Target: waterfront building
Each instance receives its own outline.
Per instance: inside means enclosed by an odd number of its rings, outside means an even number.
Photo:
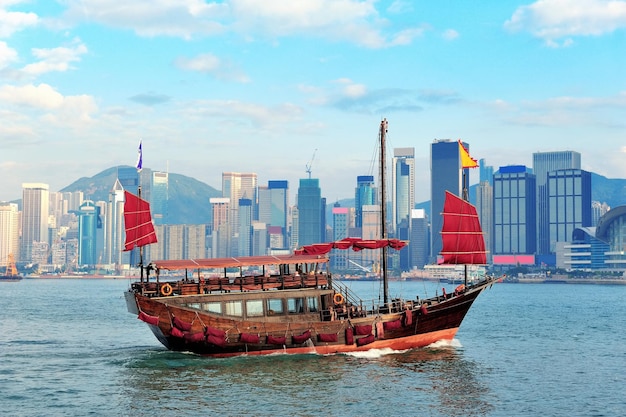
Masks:
[[[348,232],[350,228],[350,215],[348,207],[342,207],[335,205],[332,209],[333,233],[332,240],[337,241],[349,237]],[[331,267],[337,270],[344,270],[348,269],[348,250],[333,249],[331,258]]]
[[[43,242],[49,244],[48,239],[49,194],[49,185],[40,183],[25,183],[21,185],[23,190],[22,201],[22,238],[20,248],[20,260],[27,262],[33,262],[33,245],[37,242]]]
[[[415,148],[395,148],[392,163],[391,192],[392,192],[392,232],[394,233],[403,220],[408,227],[411,213],[415,206],[415,160],[414,156]]]
[[[102,231],[102,223],[100,217],[100,208],[94,204],[92,200],[87,200],[79,207],[78,214],[78,264],[93,266],[99,264],[97,251],[98,243],[97,245],[98,230]]]
[[[562,254],[557,251],[557,267],[566,269],[591,270],[598,270],[607,268],[605,261],[607,257],[606,253],[610,252],[610,245],[596,238],[596,227],[583,227],[573,230],[571,242],[557,244],[557,247],[562,246],[563,250]]]
[[[238,252],[235,256],[252,256],[252,200],[245,198],[239,199],[239,221],[238,244]]]
[[[626,204],[612,209],[599,219],[595,234],[596,238],[608,244],[609,248],[605,255],[605,267],[607,268],[623,270],[626,269]]]
[[[10,254],[14,260],[19,260],[19,216],[18,205],[14,203],[0,202],[0,271],[7,266],[9,257]]]
[[[122,253],[125,236],[123,219],[124,203],[124,190],[119,180],[117,178],[109,193],[107,207],[104,216],[104,240],[103,263],[107,265],[114,265],[117,270],[123,264]],[[149,251],[153,251],[153,247],[150,247]]]
[[[285,249],[286,247],[288,228],[288,181],[284,180],[269,180],[267,187],[259,187],[258,194],[259,203],[258,208],[259,213],[258,220],[267,225],[268,233],[271,229],[270,235],[276,236],[277,231],[276,227],[280,228],[281,239],[270,238],[270,248],[275,249]],[[272,246],[279,243],[282,246]]]
[[[363,219],[363,206],[368,205],[373,205],[377,204],[377,190],[374,181],[374,176],[370,175],[364,176],[357,176],[357,185],[355,189],[355,226],[358,230],[362,227]]]
[[[571,241],[573,231],[578,227],[591,227],[591,173],[580,169],[562,169],[548,172],[547,176],[548,218],[548,226],[549,246],[550,253],[555,253],[555,242],[567,242]]]
[[[533,165],[532,169],[536,179],[536,204],[537,228],[536,237],[537,241],[536,245],[537,253],[541,257],[546,256],[545,259],[550,264],[551,243],[550,230],[549,221],[550,211],[548,197],[548,173],[554,171],[564,169],[581,169],[581,157],[580,153],[572,151],[557,151],[553,152],[541,152],[533,153]]]
[[[487,252],[487,262],[490,263],[491,261],[493,250],[493,199],[493,173],[489,180],[481,180],[476,189],[476,206],[479,219],[482,228],[485,241],[485,245]]]
[[[268,249],[267,243],[268,241],[268,234],[267,225],[264,223],[255,221],[251,225],[251,231],[252,229],[251,238],[252,256],[262,256],[267,255]]]
[[[442,240],[439,232],[442,228],[443,222],[443,218],[440,213],[442,213],[445,199],[445,190],[449,191],[458,196],[463,197],[462,171],[469,179],[469,169],[461,169],[461,157],[458,140],[445,139],[436,140],[431,144],[430,153],[431,191],[431,231],[431,260],[435,261],[439,254],[442,248]],[[469,152],[469,145],[464,143],[465,149]]]
[[[531,170],[521,165],[500,167],[493,177],[493,234],[494,256],[508,256],[512,259],[520,259],[511,255],[534,255],[536,246],[535,232],[536,228],[535,207],[535,177]],[[497,263],[506,263],[499,260]]]
[[[212,229],[212,242],[211,246],[212,250],[212,256],[210,257],[219,258],[228,257],[230,252],[231,232],[231,223],[229,219],[232,212],[230,208],[230,198],[210,198],[210,203],[212,206],[212,216],[213,220]]]
[[[298,247],[326,241],[322,232],[325,228],[324,217],[324,208],[322,204],[321,191],[319,184],[319,179],[308,178],[299,180],[299,186],[297,198],[298,214]]]
[[[168,224],[168,219],[167,217],[168,213],[169,195],[169,172],[152,171],[152,180],[150,198],[150,204],[154,225]]]
[[[258,219],[258,212],[257,208],[258,200],[257,192],[258,182],[256,173],[224,172],[222,175],[222,198],[230,198],[230,212],[229,219],[231,223],[231,241],[228,243],[233,246],[228,248],[230,255],[235,255],[239,247],[235,244],[237,236],[239,232],[239,202],[242,198],[252,200],[252,220]]]
[[[410,242],[410,255],[411,259],[410,263],[411,269],[416,268],[423,268],[428,263],[430,246],[430,234],[428,217],[424,209],[413,209],[411,215]]]

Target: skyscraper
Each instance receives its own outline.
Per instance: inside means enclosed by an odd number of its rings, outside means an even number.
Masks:
[[[283,242],[280,248],[269,245],[273,249],[283,249],[287,241],[287,225],[288,203],[288,181],[284,180],[271,180],[266,187],[259,187],[258,193],[259,207],[259,213],[258,220],[267,225],[268,230],[272,229],[272,234],[276,231],[275,227],[280,227],[282,238],[278,240],[274,239],[273,242]]]
[[[564,169],[547,172],[548,219],[549,243],[550,253],[555,253],[556,242],[571,242],[573,233],[576,228],[591,226],[592,217],[591,198],[591,173],[580,169]]]
[[[454,141],[447,139],[442,140],[435,140],[431,145],[431,246],[431,257],[434,261],[439,254],[442,248],[442,241],[440,233],[443,223],[442,213],[444,204],[446,190],[462,197],[463,192],[461,161],[458,141]],[[469,151],[469,146],[464,144],[465,148]],[[469,170],[465,169],[467,175],[469,175]]]
[[[536,224],[535,211],[535,176],[526,166],[506,166],[500,168],[493,176],[494,188],[493,195],[494,219],[493,234],[494,254],[518,255],[529,254],[535,254],[535,236]]]
[[[98,259],[97,248],[97,231],[99,224],[101,227],[100,214],[100,209],[90,200],[85,200],[78,209],[78,237],[79,241],[78,252],[78,264],[94,266],[100,263]]]
[[[257,206],[258,202],[257,191],[257,173],[224,172],[222,175],[222,197],[230,199],[230,217],[232,238],[231,242],[233,242],[239,232],[239,201],[243,198],[248,199],[252,201],[252,220],[258,219],[258,211]],[[232,254],[238,250],[237,246],[228,249]]]
[[[9,255],[12,255],[14,259],[19,259],[19,220],[18,205],[14,203],[0,202],[0,268],[7,266]]]
[[[49,189],[48,184],[36,183],[25,183],[21,185],[23,189],[22,208],[22,237],[20,253],[20,260],[27,262],[32,262],[33,246],[34,242],[48,242]]]
[[[349,209],[346,207],[341,207],[337,205],[332,208],[333,234],[332,240],[337,241],[349,237],[348,232],[350,225]],[[339,249],[334,249],[331,259],[331,267],[341,270],[346,270],[348,267],[348,251]]]
[[[227,257],[229,252],[229,248],[231,239],[231,234],[229,216],[231,211],[230,208],[230,198],[210,198],[210,202],[212,206],[212,215],[213,219],[212,232],[212,257],[218,258]]]
[[[374,176],[368,175],[366,176],[357,176],[357,186],[355,190],[355,227],[359,229],[362,228],[363,220],[363,206],[368,205],[375,205],[377,201],[377,190],[374,184]]]
[[[238,251],[237,256],[252,256],[252,201],[249,199],[243,198],[239,200],[239,222],[238,245]]]
[[[394,156],[392,160],[392,223],[394,232],[403,220],[409,226],[411,213],[415,206],[415,169],[414,148],[394,148]]]
[[[168,172],[164,172],[152,171],[152,181],[150,199],[150,203],[153,220],[155,225],[167,224],[168,204],[169,174]]]
[[[557,151],[555,152],[538,152],[533,154],[533,172],[536,177],[536,188],[537,238],[537,244],[536,246],[538,255],[546,255],[550,253],[550,241],[548,197],[547,190],[548,173],[552,171],[563,169],[581,169],[581,157],[580,153],[572,151]]]
[[[308,179],[299,179],[299,186],[297,198],[298,213],[299,217],[298,234],[298,246],[308,245],[316,243],[320,243],[324,241],[322,233],[322,219],[323,221],[321,190],[319,186],[319,179]]]

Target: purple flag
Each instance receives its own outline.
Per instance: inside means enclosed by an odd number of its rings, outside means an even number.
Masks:
[[[140,172],[142,169],[142,142],[140,139],[140,142],[138,150],[138,157],[137,161],[136,166],[137,171]]]

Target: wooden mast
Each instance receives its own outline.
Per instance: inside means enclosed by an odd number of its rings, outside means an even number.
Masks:
[[[386,158],[386,136],[388,123],[386,118],[381,121],[379,134],[380,142],[380,159],[379,163],[380,175],[381,199],[381,217],[380,221],[381,233],[381,239],[387,239],[386,222]],[[387,265],[387,247],[386,245],[382,247],[381,258],[381,265],[383,284],[383,302],[386,307],[388,304],[388,288]]]

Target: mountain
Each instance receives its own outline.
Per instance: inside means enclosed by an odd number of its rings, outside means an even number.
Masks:
[[[169,192],[167,224],[204,224],[212,222],[212,214],[209,199],[213,197],[221,197],[222,193],[210,186],[193,178],[178,174],[169,173],[169,181],[168,194]],[[119,167],[111,167],[91,177],[83,177],[64,188],[59,192],[68,192],[83,191],[85,199],[96,201],[108,201],[110,192],[114,185]],[[148,168],[144,168],[141,172],[141,184],[147,184],[142,187],[149,187],[152,171]]]
[[[222,192],[193,178],[178,174],[169,173],[169,203],[168,224],[203,224],[212,222],[212,215],[209,199],[213,197],[222,197]],[[63,192],[83,191],[85,199],[90,199],[94,201],[108,201],[108,197],[117,177],[117,171],[119,167],[112,167],[97,174],[92,177],[83,177],[61,190]],[[612,209],[626,204],[626,179],[610,179],[592,172],[592,201],[597,201],[608,204]],[[149,184],[152,172],[149,168],[144,168],[141,173],[142,184]],[[354,207],[354,199],[347,198],[336,201],[343,207]],[[425,201],[416,204],[416,208],[424,208],[430,218],[430,201]],[[327,214],[329,220],[333,204],[329,202]],[[470,190],[470,196],[475,196],[475,185],[471,185]]]

